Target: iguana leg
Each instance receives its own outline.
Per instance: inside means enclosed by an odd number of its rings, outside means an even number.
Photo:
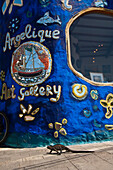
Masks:
[[[55,151],[58,153],[56,154],[60,154],[57,149],[54,148],[54,152]]]
[[[50,153],[51,154],[53,150],[51,148]]]
[[[60,154],[62,154],[62,149],[60,149]]]

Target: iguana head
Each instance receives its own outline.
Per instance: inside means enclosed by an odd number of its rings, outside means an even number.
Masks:
[[[52,147],[50,144],[48,147],[47,145],[47,149],[50,149],[51,151]]]

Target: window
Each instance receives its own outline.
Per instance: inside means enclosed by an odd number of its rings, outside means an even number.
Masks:
[[[108,83],[113,85],[113,11],[101,8],[89,8],[89,9],[82,11],[77,15],[71,19],[67,25],[66,32],[67,48],[67,52],[69,64],[69,66],[76,75],[89,82],[92,84],[99,85],[104,85],[104,83]]]

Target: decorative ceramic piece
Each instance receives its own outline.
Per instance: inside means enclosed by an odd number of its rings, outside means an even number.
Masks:
[[[64,118],[62,121],[62,124],[65,125],[67,124],[67,119]]]
[[[32,121],[36,118],[30,115],[28,115],[24,117],[24,121],[28,122],[31,121]]]
[[[67,134],[66,130],[63,128],[62,127],[59,131],[62,135],[66,136]]]
[[[113,130],[113,125],[110,125],[106,124],[105,127],[107,130]]]
[[[8,27],[11,33],[15,33],[19,28],[20,24],[20,20],[16,17],[17,18],[13,18],[9,23],[9,26]]]
[[[49,123],[48,126],[50,129],[53,129],[53,123]]]
[[[33,14],[32,13],[31,11],[27,11],[26,16],[28,17],[26,18],[31,18]]]
[[[67,4],[69,3],[69,0],[61,0],[62,5],[64,9],[68,10],[72,10],[72,5]]]
[[[3,5],[2,8],[3,15],[4,15],[9,5],[10,1],[11,0],[5,0]]]
[[[94,3],[96,7],[103,7],[108,6],[108,2],[107,4],[106,0],[96,0]]]
[[[55,128],[56,130],[60,130],[62,128],[62,124],[58,122],[55,122]]]
[[[32,106],[30,103],[28,106],[28,111],[23,104],[20,104],[20,108],[22,112],[22,113],[19,114],[20,119],[21,118],[24,117],[24,120],[27,122],[32,121],[36,118],[34,116],[37,112],[38,114],[39,109],[40,108],[38,108],[31,112],[32,108]]]
[[[54,137],[57,138],[58,138],[58,131],[55,131],[54,133]]]
[[[61,25],[61,22],[59,16],[57,14],[57,19],[53,19],[53,18],[49,16],[49,12],[46,12],[44,15],[44,17],[42,17],[38,20],[37,21],[36,23],[45,25],[46,27],[47,25],[48,24],[57,23]]]
[[[84,116],[88,118],[92,115],[91,111],[86,109],[84,109],[83,112]]]
[[[1,81],[5,81],[5,72],[2,70],[0,73],[0,77]]]
[[[97,100],[98,98],[99,93],[98,92],[97,90],[91,90],[90,94],[92,98],[92,99]]]
[[[50,0],[39,0],[40,3],[42,7],[46,7],[50,4]]]
[[[74,84],[72,87],[72,96],[77,99],[80,100],[82,100],[86,98],[88,93],[87,87],[85,85],[79,84]]]
[[[23,0],[13,0],[13,4],[12,2],[9,8],[9,14],[11,14],[13,7],[14,6],[19,6],[19,7],[23,6]],[[5,0],[3,5],[2,8],[3,15],[4,15],[10,3],[10,0]]]
[[[98,106],[97,105],[93,105],[93,109],[94,111],[98,111]]]
[[[107,95],[106,100],[100,100],[100,104],[104,107],[107,108],[107,114],[106,112],[105,116],[107,119],[111,118],[113,114],[113,109],[112,111],[113,105],[113,94],[111,93]]]
[[[94,122],[94,126],[98,127],[96,128],[101,128],[103,126],[99,123],[98,122],[97,120],[94,120],[93,124]]]

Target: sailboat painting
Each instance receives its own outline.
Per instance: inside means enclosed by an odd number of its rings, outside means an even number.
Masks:
[[[34,85],[43,83],[50,75],[52,66],[52,60],[51,55],[48,49],[44,46],[38,42],[35,42],[32,41],[24,43],[15,50],[12,57],[11,69],[11,73],[13,78],[19,85],[26,86],[32,86]]]

